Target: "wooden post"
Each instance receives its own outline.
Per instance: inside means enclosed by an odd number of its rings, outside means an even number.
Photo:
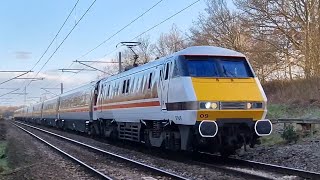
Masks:
[[[313,123],[311,123],[310,126],[310,132],[311,138],[313,138],[314,132],[314,128],[315,124]]]

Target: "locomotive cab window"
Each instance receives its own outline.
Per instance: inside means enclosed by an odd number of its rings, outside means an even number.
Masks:
[[[250,68],[245,58],[243,57],[221,57],[199,56],[189,56],[185,57],[181,57],[176,61],[174,71],[173,73],[175,77],[180,76],[203,77],[207,77],[236,78],[247,78],[254,77],[253,73]]]

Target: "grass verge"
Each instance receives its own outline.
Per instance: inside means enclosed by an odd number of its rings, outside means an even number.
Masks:
[[[261,142],[262,145],[271,146],[275,145],[284,144],[286,143],[284,139],[282,138],[280,134],[276,133],[272,133],[271,135],[262,137],[260,138]]]
[[[320,108],[316,106],[299,106],[280,104],[269,104],[268,107],[268,111],[267,118],[271,119],[286,118],[296,118],[307,119],[311,119],[315,118],[316,119],[320,117]]]
[[[4,141],[0,141],[0,174],[8,170],[9,169],[8,166],[6,153],[7,151],[6,152],[7,148],[7,143]]]

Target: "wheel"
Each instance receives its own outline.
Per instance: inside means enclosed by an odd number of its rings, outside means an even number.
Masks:
[[[92,123],[90,123],[87,128],[87,134],[88,136],[93,137],[96,133]]]

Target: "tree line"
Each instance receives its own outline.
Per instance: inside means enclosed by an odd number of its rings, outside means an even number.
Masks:
[[[319,0],[233,0],[232,2],[224,0],[207,0],[205,9],[187,32],[183,32],[174,24],[168,33],[162,33],[156,42],[152,43],[147,35],[137,40],[142,43],[136,50],[139,56],[137,64],[143,64],[158,57],[162,57],[193,45],[206,45],[223,47],[242,52],[247,56],[260,80],[263,82],[278,79],[276,80],[304,78],[308,79],[320,76],[320,4]],[[124,49],[123,53],[124,66],[132,64],[132,52]],[[116,73],[115,67],[107,67],[107,70]]]

